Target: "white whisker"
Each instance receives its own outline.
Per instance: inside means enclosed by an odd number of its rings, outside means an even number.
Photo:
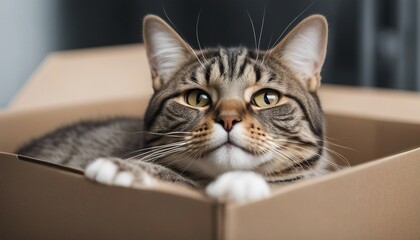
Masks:
[[[159,163],[163,166],[167,167],[172,164],[175,163],[179,162],[180,161],[184,161],[184,159],[181,159],[177,157],[178,158],[173,159],[172,161],[168,163],[163,162]],[[181,156],[185,154],[187,151],[188,153],[188,149],[184,149],[184,150],[178,152],[172,153],[172,157],[173,157],[180,154]]]
[[[198,30],[200,17],[201,15],[201,9],[200,11],[197,18],[195,29],[196,33],[196,37],[198,45],[201,55],[205,61],[205,62],[209,62],[208,61],[205,57],[202,51],[202,50],[199,38],[199,32]]]
[[[298,164],[300,168],[303,168],[302,162],[303,161],[305,160],[306,160],[307,156],[306,158],[301,152],[291,148],[285,146],[281,146],[284,148],[288,151],[293,151],[301,156],[301,159],[302,161],[295,161],[294,160],[295,164]],[[312,168],[313,167],[308,166],[310,171],[316,176],[320,175]],[[311,151],[307,150],[308,153],[312,153]],[[315,153],[315,154],[319,155],[316,153]]]
[[[341,168],[343,167],[337,164],[325,157],[319,154],[308,150],[300,146],[295,146],[297,145],[293,146],[296,147],[303,151],[305,151],[309,153],[313,154],[320,157],[322,159],[330,164],[336,168],[340,169]],[[346,159],[345,162],[349,167],[350,165]],[[327,150],[329,150],[324,147],[323,149]],[[296,149],[295,151],[297,151]]]
[[[181,138],[188,137],[193,132],[165,132],[167,133],[159,132],[161,133],[157,132],[141,131],[135,131],[131,132],[115,130],[112,132],[116,133],[131,134],[146,134],[163,136],[170,137],[176,137]]]
[[[343,167],[341,166],[322,155],[318,154],[319,153],[314,152],[302,147],[301,145],[306,145],[303,143],[289,140],[277,139],[275,141],[283,143],[289,143],[289,144],[293,143],[295,148],[298,148],[299,150],[288,148],[284,146],[287,150],[293,151],[299,154],[301,154],[299,151],[303,151],[314,155],[319,157],[319,158],[323,160],[337,169],[341,169]],[[349,162],[345,159],[345,157],[340,154],[329,149],[325,147],[323,147],[324,150],[329,151],[333,153],[337,156],[348,166],[350,166]]]
[[[147,155],[151,154],[165,151],[181,147],[185,144],[181,145],[177,145],[164,147],[161,148],[149,149],[145,152],[141,152],[138,154],[127,159],[128,160],[134,159],[136,158],[140,158],[146,155]],[[132,152],[131,154],[133,154]]]
[[[299,14],[288,24],[284,30],[276,40],[270,48],[269,53],[270,54],[272,50],[272,48],[276,45],[286,32],[292,24],[312,6],[316,1],[313,2],[309,5]]]
[[[146,151],[157,149],[161,149],[174,146],[182,146],[190,142],[180,141],[182,142],[178,142],[167,144],[161,145],[149,147],[147,148],[143,148],[133,151],[122,156],[123,157],[136,153]]]
[[[187,44],[188,49],[191,51],[198,61],[203,68],[205,69],[205,66],[204,65],[195,52],[194,49],[193,49]],[[163,10],[165,15],[169,21],[177,31],[179,34],[180,32],[177,28],[175,24],[173,22],[169,17],[164,7],[162,5]],[[201,50],[201,47],[200,48]]]
[[[257,44],[256,34],[254,24],[249,12],[248,10],[247,12],[248,16],[250,21],[253,33],[255,45],[255,48],[256,50],[258,45]]]
[[[180,174],[182,175],[191,165],[194,161],[195,159],[196,158],[192,157],[190,163],[184,168]]]
[[[333,142],[329,140],[325,140],[325,141],[328,145],[332,145],[338,147],[348,150],[356,152],[358,152],[357,150],[349,147],[344,146],[339,144],[333,143]]]
[[[154,152],[150,154],[139,159],[139,161],[142,161],[153,162],[158,159],[162,158],[164,156],[168,156],[166,155],[171,154],[177,152],[185,151],[187,149],[185,148],[174,148],[169,150],[158,152]]]
[[[258,62],[259,55],[260,51],[260,44],[263,31],[264,25],[265,20],[266,10],[267,5],[265,3],[263,14],[262,23],[261,25],[259,37],[257,49],[257,53],[256,62]]]
[[[303,168],[301,161],[298,159],[299,160],[294,159],[293,155],[291,156],[286,154],[286,152],[282,152],[282,154],[286,155],[287,159],[291,160],[294,164],[292,166],[296,164],[299,165],[300,168]],[[274,143],[270,142],[270,143],[274,148],[272,149],[280,153],[279,149],[277,149],[278,145]],[[302,160],[304,160],[307,158],[301,154],[303,153],[297,152],[301,157]],[[283,145],[282,148],[284,148],[289,151],[294,149],[291,149]],[[315,171],[310,167],[309,169],[316,175],[317,175],[316,171]]]

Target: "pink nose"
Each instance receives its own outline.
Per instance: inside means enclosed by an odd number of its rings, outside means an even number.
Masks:
[[[222,125],[227,132],[230,132],[233,127],[236,123],[240,122],[243,120],[237,115],[222,115],[217,118],[216,121]]]

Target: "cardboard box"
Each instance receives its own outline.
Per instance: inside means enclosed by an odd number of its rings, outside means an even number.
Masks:
[[[0,239],[221,239],[225,240],[244,239],[420,239],[420,95],[412,93],[330,86],[322,86],[320,94],[326,115],[327,139],[348,149],[330,145],[331,149],[345,156],[353,167],[313,179],[288,185],[276,190],[269,199],[245,204],[228,204],[217,202],[198,192],[174,185],[162,185],[155,188],[133,189],[106,186],[87,181],[80,170],[52,164],[42,160],[31,159],[11,153],[21,144],[58,126],[82,119],[91,119],[115,115],[142,116],[152,91],[143,48],[137,45],[120,47],[57,53],[47,59],[8,108],[0,113],[0,160]]]

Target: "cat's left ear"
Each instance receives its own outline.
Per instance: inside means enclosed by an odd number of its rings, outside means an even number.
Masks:
[[[154,15],[149,15],[144,18],[143,25],[143,36],[153,81],[153,88],[156,92],[165,84],[168,82],[175,70],[179,68],[181,64],[185,62],[188,58],[192,56],[193,52],[192,48],[163,20],[159,17]]]
[[[320,85],[321,78],[320,73],[322,67],[325,59],[328,39],[328,27],[326,19],[321,15],[313,15],[306,18],[293,29],[283,40],[267,53],[271,56],[278,59],[294,72],[298,78],[302,80],[307,87],[308,91],[315,92]]]

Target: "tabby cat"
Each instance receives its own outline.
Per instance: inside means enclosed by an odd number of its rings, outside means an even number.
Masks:
[[[241,202],[259,199],[269,196],[272,187],[324,174],[329,161],[325,155],[324,140],[323,114],[317,94],[320,83],[320,73],[326,53],[328,27],[325,18],[316,14],[305,19],[274,47],[266,51],[241,48],[222,48],[194,50],[164,21],[157,16],[149,15],[144,18],[144,40],[151,72],[154,92],[143,121],[133,118],[117,118],[98,121],[83,122],[61,128],[40,138],[34,140],[17,151],[20,154],[44,159],[70,166],[84,168],[86,177],[100,183],[127,187],[150,186],[160,181],[174,182],[205,191],[209,196],[222,200]]]

